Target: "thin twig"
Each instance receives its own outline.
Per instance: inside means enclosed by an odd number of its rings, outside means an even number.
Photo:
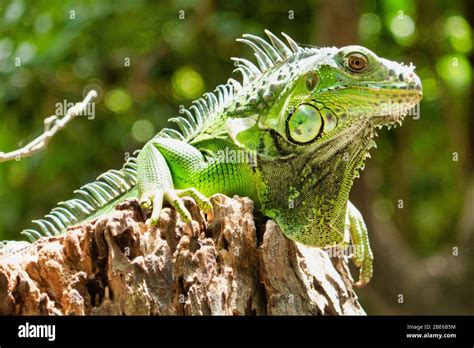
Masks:
[[[57,132],[66,126],[69,122],[82,113],[90,102],[97,97],[97,92],[91,89],[82,102],[76,104],[72,107],[68,109],[66,115],[60,119],[56,114],[45,119],[44,122],[45,127],[43,133],[25,146],[19,149],[6,153],[0,151],[0,162],[5,162],[13,159],[18,160],[24,157],[28,157],[37,152],[45,148],[52,137],[56,135]]]

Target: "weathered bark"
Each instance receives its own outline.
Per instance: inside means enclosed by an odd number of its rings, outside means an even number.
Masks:
[[[0,259],[0,314],[32,315],[36,314],[83,315],[273,315],[364,314],[351,285],[352,281],[347,265],[347,258],[330,258],[326,252],[317,248],[310,248],[288,240],[272,220],[260,225],[254,223],[253,204],[249,199],[216,195],[213,199],[215,218],[209,224],[191,199],[184,200],[194,219],[190,225],[184,224],[171,208],[163,208],[157,228],[147,227],[136,200],[128,201],[118,206],[115,212],[71,229],[64,235],[41,239],[25,251]]]

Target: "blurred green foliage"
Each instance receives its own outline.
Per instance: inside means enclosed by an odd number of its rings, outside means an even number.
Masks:
[[[27,142],[42,132],[44,118],[55,113],[56,103],[80,101],[91,88],[100,92],[93,120],[85,117],[75,120],[52,140],[46,150],[32,157],[0,164],[0,239],[17,239],[19,230],[30,226],[30,220],[44,215],[59,201],[69,198],[73,190],[90,181],[107,169],[120,167],[126,154],[140,147],[166,124],[167,118],[177,115],[179,105],[189,105],[190,101],[228,79],[233,71],[231,56],[251,57],[250,51],[233,40],[246,32],[262,35],[265,27],[275,32],[284,31],[304,44],[361,44],[389,59],[414,63],[423,82],[424,92],[420,119],[407,119],[403,127],[390,132],[384,131],[363,176],[376,193],[370,209],[378,220],[392,220],[415,251],[422,255],[429,255],[456,238],[456,231],[467,183],[472,177],[470,146],[472,118],[469,107],[472,96],[472,29],[466,17],[468,1],[354,0],[354,7],[339,9],[353,19],[353,23],[338,23],[336,18],[327,18],[327,1],[300,1],[289,4],[283,1],[214,1],[180,0],[159,2],[142,0],[126,1],[45,1],[8,0],[0,2],[0,151],[10,151]],[[356,201],[364,201],[364,192],[356,192]]]

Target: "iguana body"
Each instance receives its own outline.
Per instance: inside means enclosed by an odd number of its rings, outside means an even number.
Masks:
[[[212,211],[208,198],[215,193],[250,197],[263,214],[275,220],[287,237],[311,246],[324,247],[346,244],[350,235],[355,248],[354,263],[361,268],[359,285],[365,284],[372,276],[372,255],[364,222],[359,212],[347,199],[354,179],[362,168],[369,149],[374,146],[375,128],[401,122],[404,116],[421,98],[421,83],[412,68],[377,57],[366,48],[355,46],[340,48],[303,48],[285,35],[288,45],[266,30],[271,42],[246,34],[241,40],[254,49],[258,66],[245,59],[234,58],[237,69],[243,76],[242,84],[232,79],[193,103],[189,110],[183,110],[184,115],[170,120],[177,123],[181,131],[164,129],[145,145],[136,158],[130,159],[121,170],[104,173],[96,182],[86,185],[76,192],[82,197],[59,204],[44,220],[35,221],[43,231],[25,230],[25,234],[34,240],[43,235],[59,233],[66,228],[112,209],[115,203],[128,197],[137,197],[144,208],[152,208],[149,224],[156,224],[164,198],[174,206],[185,222],[191,218],[179,197],[192,196],[204,211]]]

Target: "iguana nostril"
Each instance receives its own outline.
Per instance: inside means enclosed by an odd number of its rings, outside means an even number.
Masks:
[[[415,73],[411,72],[409,75],[408,81],[407,82],[415,89],[419,91],[421,91],[422,87],[421,88],[422,84],[420,79]]]

